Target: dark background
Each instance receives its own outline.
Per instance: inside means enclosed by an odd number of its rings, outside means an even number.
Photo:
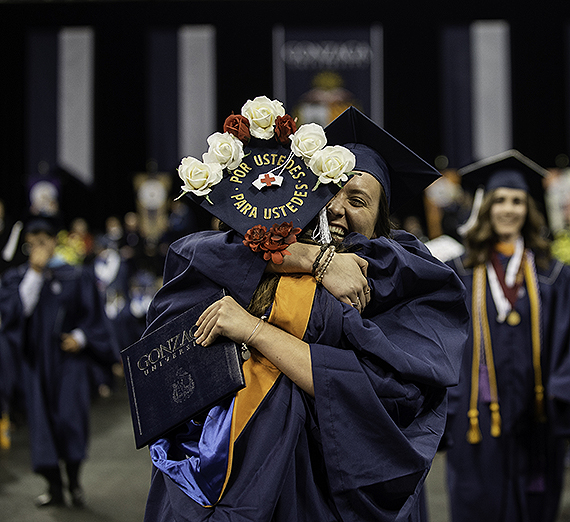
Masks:
[[[149,28],[178,26],[184,24],[210,24],[215,26],[217,35],[217,117],[219,129],[228,114],[241,108],[246,99],[262,94],[272,95],[272,31],[274,24],[314,27],[332,27],[346,25],[381,24],[384,32],[384,127],[430,163],[443,151],[441,107],[442,75],[439,60],[439,31],[442,24],[465,24],[482,19],[502,19],[511,23],[513,146],[545,167],[554,166],[558,155],[569,154],[570,109],[568,105],[570,84],[567,34],[570,26],[570,2],[530,2],[399,1],[351,2],[297,0],[279,1],[193,1],[171,0],[10,2],[0,1],[0,197],[6,201],[9,213],[18,213],[25,205],[26,147],[25,69],[27,28],[90,25],[95,29],[95,75],[94,182],[89,200],[81,202],[80,209],[95,227],[101,226],[105,216],[134,210],[131,175],[146,170],[147,113],[145,91],[146,36]]]

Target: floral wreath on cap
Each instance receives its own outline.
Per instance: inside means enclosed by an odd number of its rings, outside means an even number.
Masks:
[[[313,191],[321,184],[335,183],[340,186],[347,181],[355,166],[356,160],[354,154],[344,146],[326,146],[327,140],[323,127],[315,123],[304,124],[297,128],[296,121],[285,112],[282,102],[260,96],[243,104],[240,115],[232,114],[225,120],[222,133],[216,132],[207,138],[208,150],[202,157],[202,161],[189,156],[182,159],[177,171],[179,176],[183,182],[180,197],[189,192],[197,196],[203,197],[213,205],[208,195],[223,178],[224,170],[230,172],[238,167],[245,156],[244,145],[248,144],[251,137],[267,140],[274,138],[283,146],[290,145],[291,154],[301,158],[317,178]],[[273,225],[268,231],[264,225],[256,225],[247,231],[243,243],[255,252],[263,251],[264,260],[271,260],[277,264],[282,264],[284,255],[291,255],[286,250],[289,245],[295,242],[301,228],[291,226],[293,222]],[[253,182],[260,191],[263,187],[261,183]],[[276,167],[272,172],[285,167]]]

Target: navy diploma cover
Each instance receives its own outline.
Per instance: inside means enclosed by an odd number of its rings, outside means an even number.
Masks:
[[[226,294],[221,291],[190,309],[130,346],[121,351],[127,385],[136,446],[140,449],[172,429],[206,411],[223,399],[245,387],[240,346],[226,338],[218,338],[215,344],[205,347],[196,344],[193,334],[197,319],[206,308]]]

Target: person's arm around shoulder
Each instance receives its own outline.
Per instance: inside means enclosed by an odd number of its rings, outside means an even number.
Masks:
[[[354,253],[335,253],[327,268],[321,283],[337,299],[351,306],[359,301],[366,306],[370,298],[367,276],[368,262]],[[309,274],[313,273],[313,266],[321,251],[320,245],[316,245],[297,242],[289,246],[288,251],[292,254],[284,257],[283,263],[279,265],[269,262],[266,270],[275,273],[302,273]],[[325,260],[323,256],[321,263]]]

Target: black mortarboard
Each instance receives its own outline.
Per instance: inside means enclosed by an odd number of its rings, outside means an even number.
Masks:
[[[367,172],[371,174],[381,183],[387,196],[391,212],[395,211],[415,196],[419,195],[424,189],[441,176],[439,172],[391,135],[354,107],[350,107],[326,127],[327,137],[329,144],[342,144],[355,154],[356,158],[355,170]]]
[[[333,183],[319,186],[317,190],[311,191],[318,180],[301,158],[291,154],[290,148],[277,143],[275,139],[264,140],[252,137],[250,141],[244,148],[245,156],[237,168],[224,174],[223,178],[208,195],[208,199],[190,193],[191,199],[229,226],[243,235],[255,225],[263,225],[268,228],[277,223],[292,222],[294,227],[304,228],[341,188]],[[282,185],[267,185],[281,169],[283,166]],[[266,181],[261,189],[252,184],[261,176],[263,181],[266,173]]]
[[[461,176],[462,185],[466,191],[473,193],[482,186],[487,192],[500,187],[520,189],[529,193],[540,207],[543,213],[545,209],[544,188],[543,181],[549,172],[516,150],[512,149],[461,168],[458,172]]]
[[[291,117],[285,114],[280,101],[259,97],[243,106],[241,116],[230,115],[224,125],[225,134],[216,133],[208,138],[209,150],[203,157],[203,163],[191,157],[183,159],[178,171],[185,184],[182,189],[195,202],[230,227],[245,236],[248,231],[257,225],[270,227],[284,223],[292,223],[293,227],[304,229],[341,188],[341,181],[346,181],[348,177],[321,180],[320,175],[314,173],[311,161],[321,153],[325,153],[323,165],[337,152],[327,145],[326,132],[318,125],[301,126],[315,131],[315,136],[309,135],[306,144],[318,143],[309,156],[304,156],[297,151],[293,154],[293,135],[298,136],[296,126]],[[354,167],[354,156],[343,147],[333,147],[342,150],[352,161],[346,161],[342,153],[338,165],[343,165],[342,174],[348,174]],[[234,152],[235,143],[228,139],[228,133],[240,142],[243,149],[243,156]],[[241,159],[222,162],[217,159],[229,150],[233,151],[228,155]],[[202,191],[200,187],[205,175],[215,180]],[[252,112],[245,111],[245,107],[253,102],[261,104]],[[222,148],[212,152],[212,143],[226,141]],[[254,125],[256,117],[267,127],[261,130]],[[204,169],[213,166],[218,169],[215,174],[205,173]],[[184,175],[196,167],[198,174]]]

